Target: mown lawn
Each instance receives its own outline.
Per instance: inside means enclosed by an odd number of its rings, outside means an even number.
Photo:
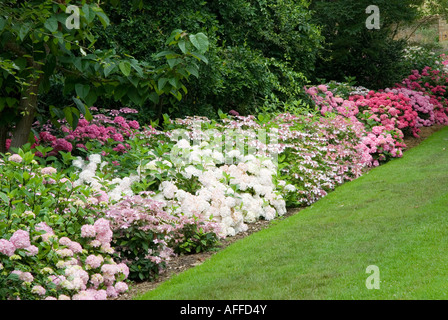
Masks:
[[[357,180],[343,185],[323,199],[298,214],[274,223],[267,229],[240,240],[214,256],[203,264],[178,275],[137,299],[268,299],[448,299],[448,127],[434,134],[417,147],[405,152],[403,158],[394,160],[370,172]],[[370,265],[376,265],[380,272],[380,288],[368,290],[366,286],[366,268]]]

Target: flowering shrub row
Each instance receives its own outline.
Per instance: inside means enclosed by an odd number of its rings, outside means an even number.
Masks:
[[[34,299],[59,300],[104,299],[115,296],[127,290],[127,285],[124,281],[130,272],[125,263],[117,263],[113,256],[114,251],[111,246],[112,236],[110,221],[100,217],[97,213],[103,209],[88,199],[95,199],[96,194],[84,186],[73,187],[72,180],[52,167],[40,167],[34,159],[34,153],[21,151],[0,162],[0,299]]]
[[[376,92],[367,90],[363,88],[353,88],[351,93],[340,96],[339,92],[347,92],[346,87],[341,91],[339,86],[332,84],[307,88],[307,92],[315,103],[319,111],[324,117],[332,113],[338,114],[348,118],[354,123],[361,123],[364,127],[363,148],[371,154],[372,158],[370,165],[376,166],[390,158],[401,157],[403,150],[406,146],[402,140],[405,135],[412,135],[417,137],[421,127],[436,125],[448,125],[447,87],[448,75],[446,56],[441,55],[434,65],[439,65],[438,70],[427,66],[420,72],[414,69],[411,75],[393,88],[388,88]]]
[[[151,279],[159,274],[174,255],[208,250],[221,239],[247,230],[248,224],[260,219],[270,220],[285,214],[288,206],[308,205],[323,197],[338,185],[357,178],[368,168],[402,155],[404,135],[418,135],[419,128],[436,124],[448,124],[446,94],[447,70],[427,68],[417,71],[395,87],[376,92],[363,88],[332,84],[311,87],[306,90],[316,104],[319,113],[298,116],[287,113],[275,115],[241,116],[236,113],[221,116],[220,120],[195,117],[164,121],[164,131],[141,125],[132,119],[133,109],[98,110],[91,122],[81,118],[75,130],[62,121],[60,130],[49,124],[35,124],[35,143],[14,154],[7,154],[0,163],[0,299],[104,299],[116,297],[127,290],[129,281]]]

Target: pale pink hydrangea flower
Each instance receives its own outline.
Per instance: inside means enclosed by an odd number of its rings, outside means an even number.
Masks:
[[[13,255],[14,255],[16,248],[13,243],[5,239],[0,239],[0,253],[1,253],[9,257],[10,257]]]
[[[33,256],[37,255],[39,251],[38,247],[34,246],[36,245],[32,245],[24,249],[27,251],[26,254],[28,256]]]
[[[71,250],[75,253],[81,253],[83,249],[81,245],[77,242],[73,241],[71,241],[69,245],[68,244],[70,250]]]
[[[111,242],[113,234],[112,230],[110,228],[110,221],[106,219],[102,218],[99,218],[94,224],[95,229],[97,236],[96,234],[96,239],[100,241],[102,244]]]
[[[126,283],[122,282],[118,282],[115,284],[115,288],[117,292],[118,293],[123,293],[127,291],[128,291],[128,285]]]
[[[40,222],[40,223],[36,225],[35,230],[38,231],[45,231],[45,232],[42,236],[43,242],[48,241],[49,238],[54,235],[54,232],[52,228],[48,226],[45,222]]]
[[[106,290],[102,289],[97,291],[94,293],[95,300],[107,300],[107,294]]]
[[[101,242],[97,240],[93,240],[88,244],[91,246],[96,248],[101,246]]]
[[[125,277],[126,278],[128,277],[129,273],[129,267],[124,263],[120,263],[117,265],[118,271],[119,272],[121,272]]]
[[[81,228],[81,237],[85,238],[88,237],[92,237],[92,238],[96,236],[96,230],[94,226],[92,225],[83,225]]]
[[[87,265],[94,269],[99,268],[104,261],[103,257],[100,255],[90,255],[86,258],[85,262]]]
[[[104,281],[104,279],[102,275],[98,273],[94,274],[90,277],[90,283],[92,283],[94,287],[94,288],[98,288],[100,284],[102,284]]]
[[[51,167],[46,167],[41,169],[41,174],[44,175],[51,175],[56,173],[58,171],[55,168]]]
[[[92,293],[85,290],[83,290],[79,292],[72,297],[72,300],[95,300],[95,298],[92,294]]]
[[[25,282],[29,282],[29,283],[33,282],[34,278],[32,274],[29,272],[23,272],[19,270],[14,270],[14,271],[10,273],[15,274],[17,274],[18,275],[20,280]]]
[[[74,254],[73,251],[67,248],[66,249],[62,249],[56,250],[56,252],[59,256],[63,258],[68,257],[73,257]]]
[[[14,154],[10,156],[8,160],[13,162],[20,163],[24,160],[23,159],[20,155],[16,154]]]
[[[112,254],[116,251],[111,247],[110,243],[106,242],[101,244],[101,250],[104,252],[111,254]]]
[[[112,298],[116,298],[118,295],[118,294],[115,288],[113,288],[115,287],[111,285],[107,287],[106,292],[108,297]]]
[[[32,293],[37,294],[41,296],[45,295],[46,291],[46,289],[39,285],[36,285],[35,287],[34,285],[31,291]]]
[[[105,191],[101,190],[100,190],[98,195],[97,198],[97,199],[99,203],[103,202],[107,202],[106,203],[109,201],[109,197]]]
[[[59,244],[66,246],[67,246],[71,243],[71,239],[70,239],[67,237],[63,237],[59,239]]]

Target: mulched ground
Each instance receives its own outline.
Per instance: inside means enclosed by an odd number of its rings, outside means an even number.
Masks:
[[[226,238],[217,246],[216,250],[209,252],[204,252],[196,254],[185,255],[181,255],[174,258],[167,264],[167,268],[163,271],[156,280],[136,283],[132,284],[128,292],[119,296],[120,297],[110,300],[131,300],[135,297],[148,291],[152,290],[165,281],[169,279],[174,275],[201,264],[210,257],[234,242],[245,237],[268,227],[271,222],[264,220],[260,220],[248,225],[248,230],[233,237]],[[435,132],[441,130],[444,126],[440,125],[436,125],[431,127],[423,127],[419,134],[420,138],[411,137],[404,139],[407,146],[406,150],[411,149],[419,144],[428,137]],[[298,213],[298,212],[304,208],[293,208],[288,210],[282,219]]]

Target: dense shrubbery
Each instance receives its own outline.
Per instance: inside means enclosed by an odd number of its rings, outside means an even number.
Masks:
[[[415,71],[398,86],[378,91],[333,82],[306,89],[317,109],[315,114],[294,115],[287,113],[241,116],[233,109],[228,116],[221,112],[219,121],[201,117],[189,117],[173,120],[165,116],[164,131],[141,125],[136,119],[136,110],[128,108],[117,110],[92,109],[92,120],[81,119],[75,130],[62,121],[58,129],[51,124],[35,124],[36,136],[34,143],[5,156],[0,164],[0,266],[0,299],[103,299],[115,297],[128,289],[129,280],[143,280],[156,278],[174,255],[199,252],[213,248],[220,239],[247,230],[247,224],[260,219],[270,220],[285,214],[287,206],[303,206],[311,204],[324,196],[338,185],[361,176],[365,169],[402,155],[404,135],[417,135],[419,127],[447,123],[446,70],[425,67],[422,72]]]
[[[191,78],[187,86],[188,93],[181,102],[169,101],[163,98],[157,106],[147,103],[140,111],[141,119],[157,118],[157,108],[163,106],[163,112],[173,116],[202,115],[215,118],[219,109],[225,112],[235,109],[242,114],[252,114],[268,100],[275,96],[282,101],[291,101],[303,98],[303,87],[314,68],[314,63],[322,40],[318,27],[310,23],[310,14],[307,1],[279,1],[275,0],[263,1],[244,1],[240,0],[205,2],[197,0],[191,1],[144,1],[141,9],[133,8],[130,4],[131,0],[121,1],[118,9],[110,10],[106,6],[105,11],[110,12],[111,26],[104,31],[97,30],[104,35],[98,39],[98,44],[111,44],[120,52],[127,52],[138,58],[157,66],[159,62],[154,60],[154,54],[165,47],[165,37],[173,30],[179,28],[193,33],[204,32],[210,40],[210,48],[206,55],[209,62],[207,66],[201,66],[200,78]]]
[[[349,118],[354,122],[361,122],[367,133],[366,138],[362,141],[368,148],[373,157],[375,165],[394,157],[401,156],[404,146],[403,139],[404,135],[412,135],[418,137],[421,126],[444,125],[448,124],[448,113],[446,96],[447,80],[448,73],[445,66],[448,65],[448,61],[444,55],[436,58],[438,69],[433,69],[427,65],[422,71],[413,70],[412,74],[394,87],[384,89],[377,92],[362,87],[354,88],[349,86],[329,84],[312,87],[307,90],[317,105],[322,115],[333,112]]]
[[[354,41],[353,58],[348,65],[338,58],[338,50],[348,35],[344,33],[333,49],[334,63],[328,71],[336,80],[347,72],[361,76],[361,84],[368,83],[380,89],[376,91],[346,83],[331,82],[314,86],[305,86],[311,73],[320,41],[319,30],[311,23],[306,1],[250,1],[233,0],[217,3],[176,1],[169,6],[146,2],[142,7],[144,15],[126,7],[127,1],[111,16],[112,28],[104,31],[100,40],[115,45],[118,53],[130,52],[159,68],[153,108],[142,113],[132,107],[142,96],[119,86],[113,90],[119,102],[107,109],[91,107],[88,112],[67,112],[51,108],[55,116],[67,120],[48,121],[43,117],[33,124],[34,141],[19,148],[11,148],[11,140],[1,136],[9,152],[0,157],[0,299],[92,299],[99,300],[116,297],[127,290],[130,281],[155,279],[173,256],[210,250],[223,238],[246,231],[249,224],[261,219],[270,220],[285,214],[288,206],[307,206],[323,197],[338,185],[361,176],[365,170],[402,155],[405,136],[417,136],[421,127],[448,123],[447,87],[448,75],[446,56],[436,57],[425,67],[416,58],[417,53],[410,51],[406,66],[421,66],[399,84],[383,89],[382,84],[392,82],[396,70],[393,63],[401,53],[401,46],[382,38],[378,46],[391,53],[388,60],[358,50],[362,41]],[[181,80],[190,79],[188,94],[180,104],[163,99],[175,88],[174,96],[187,90],[172,73],[172,64],[179,65]],[[194,76],[199,70],[193,60],[208,61],[203,77],[194,78],[182,75],[184,66]],[[88,100],[91,90],[82,83],[64,83]],[[123,61],[121,65],[112,64],[122,81],[132,67]],[[187,39],[180,28],[172,33],[169,41],[165,43],[166,33],[180,27],[196,32]],[[163,51],[156,56],[152,54],[174,45],[186,55]],[[169,105],[171,115],[194,115],[175,118],[160,113]],[[352,30],[356,40],[364,39],[364,33]],[[374,46],[378,39],[369,33],[369,46]],[[140,28],[138,33],[128,37],[130,27]],[[85,105],[76,97],[73,101],[80,110]],[[372,69],[362,69],[366,62],[358,58],[369,60]],[[138,120],[155,118],[162,121],[145,123]],[[203,52],[191,56],[186,47]],[[137,74],[140,64],[129,59]],[[246,18],[241,25],[231,22],[242,17]],[[203,55],[209,47],[208,58]]]
[[[401,1],[378,0],[374,2],[366,0],[346,0],[336,1],[314,0],[310,7],[314,12],[312,21],[322,27],[322,34],[325,39],[324,49],[321,53],[320,58],[316,64],[316,71],[314,80],[318,78],[329,80],[343,81],[346,76],[356,76],[358,84],[376,90],[390,86],[399,81],[409,72],[408,66],[403,58],[406,41],[394,39],[394,32],[396,24],[404,23],[412,21],[418,16],[418,7],[423,1],[415,1],[411,0]],[[365,10],[371,5],[377,5],[380,10],[380,29],[367,29],[366,20],[369,16]]]

